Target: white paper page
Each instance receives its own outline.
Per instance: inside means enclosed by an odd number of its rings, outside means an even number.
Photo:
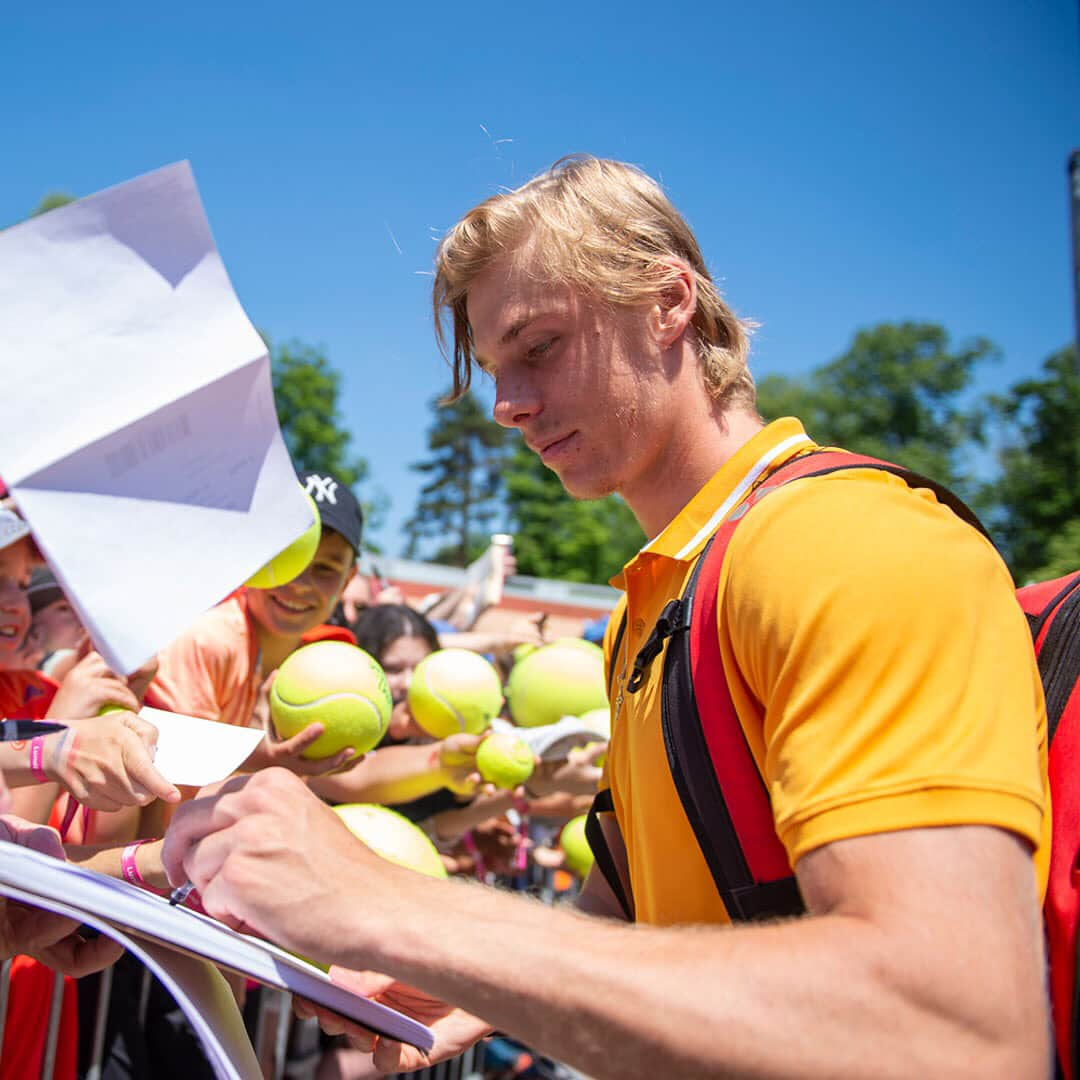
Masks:
[[[239,305],[212,239],[190,169],[181,162],[0,232],[0,375],[5,395],[5,421],[0,434],[0,472],[98,648],[113,668],[128,674],[311,525],[311,511],[298,486],[277,422],[265,345]]]
[[[219,923],[186,908],[170,906],[166,899],[117,880],[9,843],[0,843],[0,894],[36,896],[48,901],[47,907],[58,902],[119,927],[130,929],[164,944],[204,957],[274,988],[288,991],[322,1004],[374,1030],[428,1051],[433,1045],[434,1037],[429,1028],[383,1005],[358,996],[334,984],[323,971],[266,942],[233,931]]]
[[[143,706],[138,715],[159,729],[154,763],[156,768],[169,782],[180,785],[203,786],[226,778],[236,771],[264,737],[264,732]]]
[[[138,935],[126,933],[101,916],[60,900],[44,899],[27,890],[0,884],[0,893],[46,909],[88,925],[117,941],[144,963],[162,982],[181,1008],[191,1024],[217,1077],[221,1080],[262,1080],[262,1073],[234,997],[221,973],[208,961],[167,947]]]

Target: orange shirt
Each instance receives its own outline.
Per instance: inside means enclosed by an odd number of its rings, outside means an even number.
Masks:
[[[921,826],[985,823],[1015,832],[1036,848],[1036,870],[1044,888],[1049,834],[1045,707],[1028,631],[1007,570],[992,546],[927,492],[881,471],[853,470],[796,481],[764,498],[736,529],[718,581],[718,631],[724,670],[741,726],[769,792],[777,831],[793,866],[803,854],[837,839]],[[656,924],[729,921],[671,779],[660,723],[661,659],[656,659],[638,693],[625,695],[615,718],[605,774],[627,853],[637,919]],[[738,451],[613,583],[627,594],[609,624],[607,647],[614,693],[667,601],[678,594],[714,526],[717,507],[736,506],[756,463],[772,456],[772,468],[813,447],[797,420],[773,422]],[[618,658],[609,654],[624,609],[628,627]]]
[[[249,726],[264,675],[253,621],[248,609],[246,591],[240,590],[203,615],[158,655],[158,672],[146,696],[146,704],[162,709],[239,726]],[[313,628],[301,636],[304,644],[328,639],[355,644],[355,638],[348,629],[323,624]]]
[[[38,671],[0,671],[0,719],[42,719],[46,714],[58,689],[58,684],[52,679]]]
[[[259,650],[244,592],[240,591],[203,615],[158,655],[158,672],[147,693],[146,703],[154,707],[238,726],[249,726],[256,703],[261,680]]]

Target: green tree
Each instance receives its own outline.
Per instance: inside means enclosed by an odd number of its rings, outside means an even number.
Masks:
[[[75,201],[75,197],[65,192],[54,191],[46,194],[29,216],[35,217],[52,210],[68,204]]]
[[[431,557],[436,561],[464,567],[488,546],[491,523],[499,513],[506,430],[496,423],[472,393],[468,392],[452,404],[441,406],[442,397],[432,401],[435,418],[428,431],[429,458],[413,464],[412,468],[428,477],[420,491],[414,513],[405,526],[408,557],[417,557],[423,541],[437,540],[439,544]]]
[[[278,416],[286,444],[297,468],[325,471],[333,474],[351,487],[368,477],[367,461],[350,451],[351,435],[343,426],[339,410],[340,375],[330,364],[323,351],[297,340],[270,348],[272,380]]]
[[[620,570],[646,540],[629,507],[617,497],[586,501],[575,500],[565,492],[560,481],[519,438],[504,473],[507,505],[514,537],[514,548],[519,573],[572,581],[603,583]]]
[[[847,352],[800,379],[772,375],[759,382],[759,408],[766,420],[789,414],[798,415],[816,441],[895,461],[963,492],[971,485],[964,459],[965,452],[983,440],[984,410],[969,401],[973,375],[978,364],[998,356],[996,348],[983,337],[954,346],[946,330],[937,324],[905,322],[881,324],[858,332]]]
[[[1038,376],[1018,382],[1004,395],[992,399],[992,408],[1003,429],[1000,476],[988,489],[993,508],[989,515],[991,528],[1001,544],[1017,582],[1056,576],[1080,566],[1080,376],[1076,364],[1072,345],[1048,357]]]

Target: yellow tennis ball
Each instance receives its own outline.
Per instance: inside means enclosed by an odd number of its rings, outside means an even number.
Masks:
[[[351,832],[382,858],[431,877],[444,878],[448,876],[444,865],[432,842],[423,831],[399,813],[382,806],[370,804],[346,804],[333,807]]]
[[[305,532],[275,556],[245,582],[248,587],[263,589],[271,589],[287,583],[301,574],[312,561],[321,538],[321,521],[316,503],[305,490],[304,495],[310,507],[314,520]]]
[[[324,641],[306,645],[290,655],[281,665],[270,689],[270,710],[276,731],[283,738],[290,738],[315,721],[324,724],[325,732],[301,754],[310,760],[330,757],[351,746],[358,756],[374,748],[386,732],[392,708],[391,694],[382,668],[370,655],[357,647],[343,642]]]
[[[479,747],[476,756],[477,768],[483,778],[501,789],[511,790],[528,781],[534,771],[535,757],[531,747],[520,738],[510,733],[496,733],[485,738]]]
[[[408,692],[409,709],[417,723],[430,735],[439,739],[461,732],[476,734],[482,732],[499,713],[503,702],[499,677],[493,665],[477,653],[461,648],[448,648],[429,654],[415,668]]]
[[[564,826],[560,835],[560,846],[566,858],[566,866],[574,873],[582,877],[586,876],[594,861],[594,856],[585,834],[587,815],[581,815],[572,819]]]
[[[534,651],[514,665],[508,680],[507,696],[514,721],[521,727],[536,727],[554,723],[564,716],[579,716],[590,711],[607,708],[602,649],[582,639],[565,638],[557,640]]]

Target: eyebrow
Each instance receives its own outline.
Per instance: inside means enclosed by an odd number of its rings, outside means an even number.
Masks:
[[[512,323],[499,340],[498,345],[503,346],[512,342],[532,323],[556,313],[550,310],[531,312],[519,318]],[[474,351],[474,360],[482,371],[488,371],[488,362],[484,357]]]
[[[538,314],[531,314],[522,317],[517,320],[509,327],[500,340],[499,344],[503,345],[507,344],[517,338],[524,329],[533,321],[537,318],[542,317]]]

